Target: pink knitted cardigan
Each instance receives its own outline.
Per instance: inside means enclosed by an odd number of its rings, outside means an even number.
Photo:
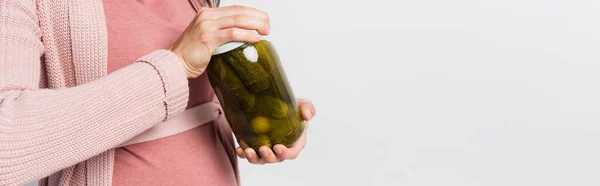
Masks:
[[[102,0],[76,1],[34,0],[0,0],[0,185],[20,185],[40,179],[40,185],[110,185],[111,181],[114,152],[114,148],[161,122],[173,117],[185,109],[188,99],[187,78],[177,56],[167,50],[157,50],[139,59],[135,63],[107,75],[107,35]]]

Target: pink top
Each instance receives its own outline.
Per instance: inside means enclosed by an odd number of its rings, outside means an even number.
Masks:
[[[181,116],[197,116],[188,112],[204,106],[187,109],[190,92],[187,78],[178,58],[175,54],[159,46],[154,50],[139,55],[139,58],[120,62],[131,63],[107,74],[108,42],[104,7],[102,1],[54,1],[0,0],[0,185],[23,185],[39,179],[40,186],[59,186],[80,185],[111,186],[116,149],[129,140],[163,125],[185,120]],[[236,161],[230,152],[233,147],[231,133],[221,129],[228,125],[222,118],[216,121],[221,127],[214,127],[217,132],[213,133],[221,139],[232,163]],[[218,151],[208,150],[203,153],[202,147],[194,148],[182,140],[178,146],[193,149],[209,159],[220,161]],[[136,25],[138,33],[150,32],[160,28],[149,28],[146,24],[154,24],[153,20]],[[190,0],[196,9],[202,4],[215,4],[202,1]],[[140,12],[140,9],[128,9],[117,12]],[[206,166],[200,161],[196,161],[198,167]],[[151,150],[157,155],[165,155],[157,151]],[[138,154],[150,154],[137,150]],[[210,174],[203,170],[202,175]]]
[[[235,162],[231,162],[216,130],[214,122],[210,122],[188,131],[163,138],[115,149],[115,157],[112,181],[113,186],[128,185],[216,185],[225,186],[237,184],[235,172],[233,168]],[[171,1],[153,0],[127,1],[115,0],[103,0],[107,24],[108,34],[108,74],[132,63],[138,58],[157,49],[169,48],[184,30],[196,14],[195,10],[188,0],[175,0]],[[205,73],[199,77],[189,81],[190,94],[187,109],[211,101],[214,95]],[[178,125],[183,125],[187,122],[201,122],[197,120],[180,120]]]

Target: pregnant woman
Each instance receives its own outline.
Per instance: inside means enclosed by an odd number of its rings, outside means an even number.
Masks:
[[[40,185],[214,185],[239,185],[236,155],[254,164],[274,163],[296,158],[306,143],[306,133],[290,148],[280,145],[273,146],[274,151],[262,146],[259,152],[234,146],[234,138],[204,71],[215,49],[224,43],[232,41],[256,42],[269,33],[269,19],[266,13],[249,7],[237,6],[218,7],[218,0],[129,0],[54,1],[50,0],[0,0],[0,185],[22,185],[40,179]],[[309,100],[299,99],[303,117],[308,122],[315,114],[315,109]]]

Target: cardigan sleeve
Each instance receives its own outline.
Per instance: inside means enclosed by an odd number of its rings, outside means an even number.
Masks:
[[[55,90],[40,89],[41,59],[45,49],[43,45],[37,18],[35,3],[28,1],[0,0],[0,185],[20,185],[37,180],[111,149],[160,122],[170,118],[186,109],[188,98],[188,89],[187,78],[177,56],[168,50],[158,50],[141,58],[137,62],[96,80],[73,87]]]

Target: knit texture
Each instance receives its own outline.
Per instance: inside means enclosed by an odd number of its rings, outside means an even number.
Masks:
[[[185,109],[188,98],[188,82],[183,69],[179,63],[179,58],[169,51],[157,50],[141,58],[137,62],[106,75],[107,42],[102,0],[82,1],[27,0],[0,0],[0,185],[21,185],[40,179],[40,185],[110,185],[114,153],[113,148],[159,123],[178,114]]]

